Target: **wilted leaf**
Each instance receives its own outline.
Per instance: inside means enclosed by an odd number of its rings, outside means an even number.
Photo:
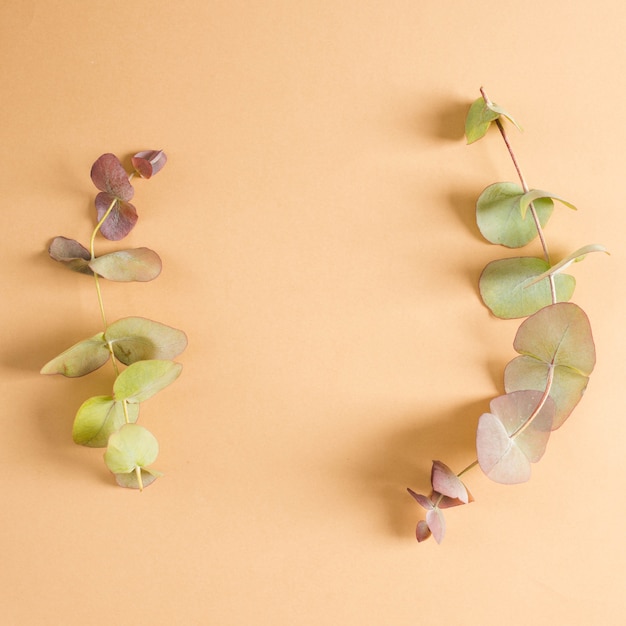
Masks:
[[[157,174],[164,166],[167,160],[166,154],[161,150],[157,151],[142,151],[135,154],[131,160],[134,168],[142,177],[148,179]]]
[[[115,381],[113,389],[115,398],[119,400],[125,400],[132,403],[139,403],[145,401],[176,380],[182,371],[182,365],[168,360],[147,360],[134,363],[119,374]]]
[[[85,375],[101,367],[110,357],[110,352],[104,339],[103,333],[99,333],[88,339],[78,342],[50,361],[41,369],[40,373],[45,374],[61,374],[67,377],[77,377]]]
[[[152,280],[160,274],[162,266],[161,260],[157,253],[146,247],[122,250],[100,256],[89,263],[89,267],[99,275],[110,280],[123,282],[138,281],[144,282]]]
[[[128,235],[135,225],[138,219],[138,215],[134,206],[128,202],[118,199],[114,196],[106,192],[100,192],[95,199],[95,204],[98,222],[102,219],[113,204],[113,208],[101,226],[100,231],[105,238],[116,241],[121,239]]]
[[[101,192],[106,192],[114,197],[124,201],[129,201],[133,198],[134,190],[127,173],[118,158],[111,153],[107,153],[100,156],[94,163],[91,170],[91,177],[94,184]]]
[[[539,391],[524,390],[504,395],[494,399],[490,404],[490,413],[483,414],[479,419],[477,434],[477,454],[480,467],[489,478],[499,483],[510,484],[525,482],[530,478],[531,469],[530,464],[538,461],[543,456],[549,437],[555,410],[554,402],[548,397],[538,413],[526,427],[528,421],[538,408],[544,394]]]
[[[115,356],[121,362],[127,365],[143,360],[156,359],[164,360],[176,358],[187,346],[187,337],[183,331],[168,326],[142,317],[127,317],[112,323],[105,332],[105,340],[111,343]]]
[[[564,422],[580,399],[595,365],[595,348],[588,318],[581,308],[572,303],[558,303],[544,308],[523,322],[518,331],[514,343],[515,350],[522,355],[511,362],[505,371],[505,386],[507,390],[532,389],[545,389],[545,384],[552,369],[553,381],[550,394],[557,406],[557,411],[552,428],[557,428]]]
[[[526,317],[551,304],[552,300],[549,278],[545,278],[540,282],[535,282],[534,278],[545,272],[550,266],[545,260],[539,258],[525,257],[515,257],[493,261],[486,266],[479,279],[479,288],[481,296],[486,306],[499,318],[506,319]],[[557,274],[554,278],[557,301],[566,301],[571,298],[575,287],[575,278],[566,274]]]
[[[525,195],[521,186],[513,182],[494,183],[484,189],[477,200],[476,209],[476,217],[479,230],[486,239],[492,243],[514,248],[522,247],[534,239],[538,234],[535,223],[531,216],[523,216],[520,207],[520,201]],[[534,204],[535,209],[541,226],[544,227],[548,221],[553,210],[553,201],[549,198],[538,198]]]
[[[52,259],[60,262],[67,266],[70,270],[81,273],[92,275],[93,273],[88,265],[91,258],[90,252],[76,240],[71,239],[61,236],[57,236],[52,241],[49,247],[49,254]]]
[[[91,447],[106,447],[110,435],[118,430],[126,421],[123,404],[109,396],[95,396],[85,401],[78,410],[73,425],[73,439],[75,443]],[[137,421],[139,413],[139,405],[126,403],[129,421],[133,423]]]
[[[109,437],[108,445],[104,457],[107,467],[115,474],[126,474],[135,471],[135,468],[144,468],[156,460],[159,448],[157,439],[144,427],[137,424],[125,424],[116,432]]]
[[[519,206],[522,218],[524,218],[527,210],[531,203],[536,208],[536,203],[541,199],[546,199],[557,200],[566,206],[571,209],[576,210],[576,207],[571,203],[559,196],[546,191],[534,189],[523,194],[519,202]]]
[[[464,503],[468,503],[469,499],[469,495],[465,486],[458,476],[446,465],[439,461],[433,461],[431,473],[431,483],[434,490],[440,494],[452,499],[457,499]]]

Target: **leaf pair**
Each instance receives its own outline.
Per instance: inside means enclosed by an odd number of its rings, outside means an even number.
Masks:
[[[419,520],[416,529],[416,535],[418,542],[422,542],[432,534],[437,543],[441,543],[444,537],[446,528],[445,519],[441,509],[457,506],[471,502],[473,498],[460,478],[446,465],[439,461],[433,461],[431,472],[431,485],[433,489],[429,497],[417,493],[411,489],[406,488],[410,495],[427,511],[425,520]]]
[[[491,124],[502,117],[506,118],[520,130],[522,129],[512,116],[501,107],[496,104],[489,101],[485,97],[480,97],[473,102],[468,112],[465,123],[465,133],[468,145],[482,138],[487,132]]]
[[[91,178],[96,188],[100,190],[95,199],[95,205],[98,222],[107,216],[100,228],[100,232],[109,240],[119,240],[128,235],[135,225],[138,219],[137,211],[130,201],[134,195],[134,188],[130,182],[128,174],[117,157],[109,152],[99,157],[94,163],[91,170]],[[168,159],[163,151],[143,151],[134,155],[131,160],[134,168],[143,178],[149,178],[160,171]]]
[[[109,280],[121,282],[139,281],[144,282],[153,280],[161,273],[162,263],[158,254],[149,248],[143,247],[112,252],[92,259],[89,251],[77,241],[57,235],[52,241],[49,248],[49,254],[51,258],[62,263],[73,271],[90,275],[97,274]]]
[[[123,364],[130,365],[138,361],[153,359],[172,359],[179,355],[187,346],[187,338],[184,332],[161,323],[140,317],[127,317],[110,324],[104,333],[99,333],[88,339],[78,342],[50,361],[41,370],[41,374],[61,374],[68,377],[77,377],[85,375],[101,367],[110,357],[112,353]]]

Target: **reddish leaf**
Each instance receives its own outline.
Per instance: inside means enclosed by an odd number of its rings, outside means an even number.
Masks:
[[[121,239],[128,235],[135,225],[138,219],[138,216],[135,208],[132,204],[118,199],[114,196],[107,192],[100,192],[95,199],[95,205],[97,213],[97,220],[101,220],[113,202],[114,204],[113,208],[102,225],[100,231],[105,238],[116,241]]]
[[[49,254],[51,258],[62,263],[72,270],[81,273],[92,275],[93,273],[88,265],[91,258],[89,251],[77,241],[62,236],[58,236],[53,239],[49,247]]]
[[[418,494],[408,487],[407,490],[412,497],[418,502],[418,504],[427,510],[431,510],[434,508],[433,503],[430,499],[425,496],[421,494]]]
[[[416,537],[418,542],[421,542],[427,539],[431,536],[431,532],[426,521],[421,519],[417,524],[416,529]]]
[[[123,201],[129,201],[133,198],[134,190],[129,180],[128,175],[118,158],[114,154],[107,153],[99,157],[92,166],[91,173],[91,177],[94,184],[100,191],[106,192]]]
[[[159,150],[160,151],[140,151],[131,158],[132,165],[141,177],[148,179],[155,175],[163,168],[167,161],[167,156],[163,151]]]
[[[431,476],[431,483],[435,491],[443,495],[453,499],[458,499],[463,503],[467,503],[469,499],[469,495],[465,486],[455,473],[446,465],[439,461],[433,461]]]
[[[468,502],[464,502],[457,498],[451,498],[435,492],[431,493],[431,499],[433,502],[437,502],[437,508],[444,509],[454,507],[470,503],[474,501],[474,499],[469,490],[467,490],[468,498]]]

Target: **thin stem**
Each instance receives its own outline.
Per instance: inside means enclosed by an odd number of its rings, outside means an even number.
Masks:
[[[143,483],[141,473],[141,469],[139,466],[135,466],[135,471],[140,491],[143,491]]]

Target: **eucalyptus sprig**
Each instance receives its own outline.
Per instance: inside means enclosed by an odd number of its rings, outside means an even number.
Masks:
[[[102,329],[92,336],[79,341],[51,360],[41,370],[41,374],[61,374],[67,377],[79,377],[90,373],[111,361],[114,377],[110,394],[90,397],[82,403],[75,416],[72,433],[74,442],[83,446],[105,448],[104,461],[120,486],[142,490],[162,474],[150,466],[157,458],[159,447],[156,437],[147,429],[137,423],[141,404],[177,379],[183,366],[173,361],[187,346],[187,337],[183,331],[143,317],[126,317],[108,324],[103,301],[100,279],[124,282],[153,280],[161,273],[162,263],[159,255],[147,247],[124,249],[96,256],[95,244],[98,234],[110,240],[121,240],[129,234],[138,220],[137,210],[130,202],[134,195],[134,188],[131,182],[136,175],[148,180],[166,165],[167,157],[163,151],[142,151],[130,158],[134,170],[129,174],[115,155],[109,153],[101,155],[92,166],[91,179],[99,191],[94,200],[96,220],[87,248],[74,239],[58,236],[53,239],[48,249],[50,257],[74,271],[93,277],[102,323]]]
[[[468,503],[474,500],[461,477],[477,465],[493,481],[504,484],[518,484],[530,479],[532,465],[543,457],[551,433],[564,423],[582,397],[595,364],[595,348],[588,317],[579,306],[571,302],[576,279],[562,271],[592,252],[608,252],[602,244],[587,244],[557,262],[552,261],[543,230],[552,214],[555,200],[571,209],[577,208],[559,195],[528,186],[509,141],[504,124],[505,119],[521,130],[514,118],[501,107],[492,102],[481,87],[481,97],[473,102],[466,117],[465,132],[468,144],[481,139],[493,124],[499,130],[520,182],[501,182],[490,185],[480,194],[476,204],[476,217],[479,230],[487,241],[510,248],[521,248],[538,238],[543,256],[520,256],[492,261],[484,269],[479,280],[480,297],[494,316],[504,319],[525,319],[517,331],[513,346],[518,355],[509,362],[504,371],[504,394],[491,400],[490,410],[479,417],[476,438],[477,458],[458,473],[440,461],[433,461],[431,473],[431,491],[429,495],[419,494],[409,488],[408,492],[426,511],[425,519],[417,522],[416,537],[420,542],[432,535],[439,544],[443,539],[446,527],[443,509]]]

